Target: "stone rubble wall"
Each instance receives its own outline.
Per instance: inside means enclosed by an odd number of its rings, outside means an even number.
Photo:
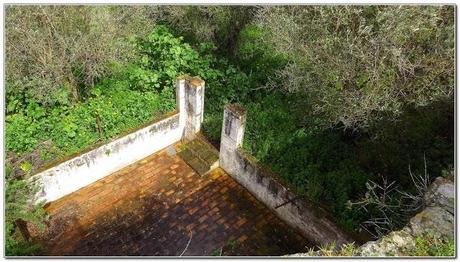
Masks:
[[[441,177],[437,177],[434,181],[424,196],[426,205],[426,208],[411,219],[408,225],[401,230],[392,232],[377,241],[370,241],[358,248],[358,255],[363,256],[398,256],[403,255],[403,248],[410,248],[415,246],[415,237],[424,234],[430,234],[437,238],[450,239],[454,238],[454,229],[455,221],[454,212],[455,190],[454,184],[451,180]]]

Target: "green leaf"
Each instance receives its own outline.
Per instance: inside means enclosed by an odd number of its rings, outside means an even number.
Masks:
[[[28,174],[31,170],[33,166],[32,165],[30,162],[26,161],[24,163],[23,161],[20,165],[21,170]]]

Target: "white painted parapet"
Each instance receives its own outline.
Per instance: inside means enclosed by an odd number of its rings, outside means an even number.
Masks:
[[[164,118],[116,139],[108,143],[69,159],[31,177],[32,181],[39,184],[40,190],[37,195],[37,201],[51,202],[90,184],[106,176],[183,139],[192,137],[199,131],[202,121],[202,113],[204,93],[204,81],[196,78],[182,77],[177,80],[176,89],[176,110]]]
[[[298,196],[274,174],[269,169],[264,167],[253,157],[248,154],[242,149],[242,145],[246,120],[246,113],[243,107],[236,105],[227,105],[224,109],[224,113],[220,148],[219,161],[220,167],[256,197],[260,201],[273,211],[277,216],[290,225],[311,241],[319,245],[326,244],[335,243],[340,246],[350,241],[346,233],[337,226],[327,212],[314,203],[303,197]]]

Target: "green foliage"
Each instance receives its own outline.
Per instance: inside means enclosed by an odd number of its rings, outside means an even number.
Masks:
[[[152,8],[139,6],[134,7],[122,6],[92,6],[78,5],[70,6],[48,5],[33,5],[23,6],[7,5],[6,10],[6,41],[10,44],[6,45],[6,66],[8,73],[6,77],[6,94],[9,112],[22,105],[26,96],[33,99],[42,105],[52,107],[56,104],[80,101],[100,79],[109,76],[112,72],[112,63],[123,63],[132,57],[132,50],[127,40],[136,34],[142,35],[151,30],[154,20],[150,18],[154,12]]]
[[[192,49],[189,45],[182,42],[183,37],[174,37],[165,26],[157,26],[154,31],[144,38],[138,38],[135,45],[140,54],[139,61],[140,68],[133,74],[131,80],[136,88],[140,86],[144,89],[151,90],[159,90],[165,88],[174,89],[175,80],[177,76],[182,74],[197,70],[198,53]]]
[[[32,203],[34,194],[37,192],[37,187],[27,182],[26,180],[12,177],[11,174],[12,167],[8,164],[5,169],[6,178],[5,179],[5,250],[7,256],[19,256],[36,255],[40,252],[41,248],[37,245],[30,242],[22,236],[17,223],[24,222],[33,224],[43,231],[44,227],[44,222],[48,219],[41,203],[36,204]],[[30,163],[24,162],[21,167],[29,172],[31,165]]]
[[[455,256],[455,243],[453,239],[440,239],[435,237],[431,234],[426,234],[415,237],[415,247],[411,248],[405,248],[403,252],[408,256],[431,256],[440,257],[444,256],[453,257]]]
[[[102,90],[101,94],[88,98],[85,102],[69,107],[55,107],[51,110],[46,110],[46,115],[24,114],[15,114],[6,116],[6,151],[20,153],[31,152],[39,142],[51,140],[58,149],[57,155],[65,155],[73,153],[97,142],[105,141],[113,137],[136,127],[165,113],[173,110],[175,106],[174,98],[154,92],[143,92],[129,90],[126,82],[107,81],[94,90]],[[100,124],[96,118],[100,119]]]
[[[365,182],[372,176],[364,172],[356,163],[352,147],[347,143],[345,138],[332,131],[323,131],[313,128],[295,127],[299,120],[291,111],[288,105],[288,99],[284,100],[281,95],[273,95],[255,103],[251,103],[246,106],[248,117],[244,141],[244,148],[258,159],[270,167],[295,189],[300,194],[305,194],[315,201],[325,204],[334,214],[339,222],[348,229],[352,230],[358,226],[362,213],[346,209],[346,202],[361,192],[365,191]]]
[[[268,85],[272,88],[278,88],[304,97],[313,114],[320,118],[325,126],[334,126],[340,123],[349,129],[366,128],[379,118],[383,111],[397,117],[405,106],[424,106],[435,100],[453,97],[454,85],[454,6],[266,6],[259,9],[256,20],[258,25],[264,30],[263,40],[288,59],[289,63],[272,77]]]
[[[21,163],[20,167],[23,172],[27,174],[29,174],[29,173],[32,168],[32,164],[30,162],[24,161],[26,162]]]
[[[254,11],[258,8],[253,6],[238,6],[224,5],[196,6],[167,6],[159,10],[162,14],[160,21],[165,24],[171,27],[177,35],[181,35],[185,36],[188,42],[195,43],[212,42],[216,47],[216,52],[231,58],[235,55],[238,43],[238,36],[240,32],[254,17]]]
[[[5,225],[5,256],[34,256],[39,255],[42,250],[40,246],[23,240],[17,240],[13,237],[15,228],[13,224],[7,222]]]
[[[328,207],[340,223],[348,229],[357,229],[359,223],[368,219],[369,214],[345,208],[348,201],[360,199],[366,192],[366,181],[380,175],[395,179],[406,190],[411,186],[407,173],[408,163],[417,168],[426,155],[428,167],[434,176],[453,165],[453,29],[452,7],[324,7],[302,6],[291,7],[163,6],[137,10],[143,14],[160,15],[159,21],[172,27],[156,26],[150,34],[143,33],[153,28],[140,25],[138,37],[119,32],[117,40],[105,37],[110,47],[96,68],[84,67],[82,62],[72,61],[72,66],[57,59],[44,73],[45,77],[38,77],[35,71],[23,71],[29,60],[7,61],[7,72],[19,72],[7,76],[6,109],[6,151],[21,154],[33,151],[43,141],[52,141],[53,148],[41,154],[48,160],[72,153],[125,132],[174,108],[175,78],[182,74],[198,76],[206,81],[206,98],[203,131],[212,140],[219,141],[221,132],[223,105],[230,103],[240,103],[247,109],[248,119],[244,142],[245,149],[271,168],[299,192]],[[103,33],[102,29],[111,24],[112,14],[122,12],[125,26],[131,27],[130,10],[100,8],[80,24],[74,22],[79,16],[71,12],[74,18],[66,28],[90,29],[92,39]],[[17,27],[7,27],[8,44],[19,37]],[[103,26],[82,26],[106,13]],[[79,103],[71,103],[76,85],[82,96]],[[18,12],[6,20],[10,26],[21,17]],[[54,43],[49,34],[43,34],[43,43]],[[46,10],[26,18],[49,15],[51,11]],[[85,54],[73,49],[77,43],[69,46],[70,54]],[[124,50],[119,56],[113,57],[113,50]],[[31,169],[25,162],[21,168],[26,172]],[[182,34],[190,44],[171,32]],[[13,57],[13,50],[7,49],[8,57]],[[30,39],[42,39],[36,35],[30,34]],[[96,45],[93,53],[102,48]],[[40,49],[33,47],[33,55]],[[57,76],[67,81],[59,82]]]
[[[176,77],[185,74],[196,76],[206,79],[207,94],[215,99],[209,103],[211,108],[215,107],[217,103],[220,106],[226,103],[237,100],[236,97],[244,96],[244,92],[247,88],[247,76],[236,68],[228,63],[226,59],[218,59],[210,53],[215,49],[212,43],[204,43],[200,45],[198,51],[194,50],[191,46],[183,42],[183,37],[174,37],[167,27],[163,26],[157,26],[153,32],[144,38],[138,38],[135,45],[140,55],[138,64],[128,72],[131,88],[137,90],[166,90],[167,93],[174,93]]]
[[[242,66],[242,70],[250,75],[253,79],[255,85],[263,85],[271,75],[282,68],[288,61],[285,56],[277,52],[268,42],[264,41],[265,33],[264,29],[256,24],[249,24],[243,28],[239,35],[238,43],[238,47],[236,55],[238,64]]]
[[[221,256],[221,251],[222,250],[216,249],[211,252],[211,256]]]

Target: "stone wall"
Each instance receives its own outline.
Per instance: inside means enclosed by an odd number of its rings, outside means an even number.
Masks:
[[[368,242],[360,247],[357,253],[361,256],[399,256],[404,255],[404,249],[415,247],[415,237],[430,234],[437,238],[448,239],[453,239],[454,235],[455,218],[454,214],[455,188],[453,182],[443,177],[437,177],[424,196],[426,208],[411,219],[408,225],[401,230],[392,232],[378,240]]]
[[[244,152],[241,147],[244,135],[244,131],[246,120],[246,112],[241,106],[235,105],[227,105],[224,110],[223,126],[222,128],[219,163],[222,168],[283,220],[301,233],[307,238],[317,244],[325,244],[334,242],[340,245],[350,241],[349,237],[334,223],[329,215],[319,207],[304,198],[300,198],[293,193],[288,187],[279,181],[276,176],[267,169],[262,168],[253,157]]]
[[[96,148],[80,154],[73,158],[56,165],[31,177],[32,181],[39,184],[41,188],[37,196],[37,201],[49,202],[60,198],[94,182],[120,169],[183,139],[190,140],[200,129],[202,121],[204,92],[204,81],[196,78],[182,77],[177,80],[176,91],[176,111],[170,113],[162,119]]]
[[[379,239],[374,241],[370,241],[360,246],[353,252],[353,256],[372,257],[401,256],[407,256],[407,251],[416,247],[416,238],[419,236],[424,237],[431,236],[437,239],[449,240],[454,239],[455,233],[455,187],[453,181],[442,177],[437,177],[424,195],[424,202],[426,206],[422,211],[413,217],[405,227],[400,230],[391,232]],[[294,257],[301,257],[324,256],[324,252],[320,251],[312,251],[314,252],[292,254],[287,256]]]

